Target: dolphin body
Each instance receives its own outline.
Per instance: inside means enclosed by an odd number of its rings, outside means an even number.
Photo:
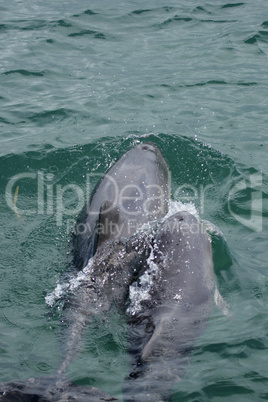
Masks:
[[[169,168],[161,153],[155,145],[150,143],[139,145],[125,153],[107,172],[95,190],[90,201],[78,219],[73,240],[74,254],[74,262],[78,268],[85,268],[90,258],[94,255],[92,266],[87,274],[88,280],[69,298],[70,305],[66,313],[66,322],[70,323],[64,344],[65,356],[57,373],[62,374],[72,359],[85,328],[89,325],[94,315],[99,314],[107,314],[111,308],[116,307],[119,311],[124,312],[124,307],[128,294],[129,285],[134,281],[146,258],[148,250],[146,235],[143,231],[137,232],[142,226],[165,216],[168,211],[168,207],[170,191]],[[81,233],[77,229],[82,223],[87,229]]]
[[[144,143],[133,148],[127,152],[110,168],[101,181],[94,192],[88,204],[86,204],[78,219],[73,236],[74,262],[78,269],[84,268],[87,264],[89,259],[95,254],[97,246],[97,242],[111,241],[131,237],[141,226],[150,222],[156,219],[164,217],[168,210],[168,206],[170,193],[170,174],[167,164],[158,148],[152,143]],[[99,222],[99,215],[101,207],[106,217],[100,226]]]
[[[114,307],[122,309],[128,293],[128,287],[135,278],[139,266],[146,257],[146,240],[142,234],[135,235],[138,229],[152,221],[164,217],[168,210],[168,206],[170,190],[169,183],[169,169],[160,151],[151,142],[137,146],[126,153],[116,162],[104,176],[95,190],[89,202],[85,207],[79,217],[75,229],[73,239],[74,263],[79,270],[85,268],[87,279],[69,298],[69,304],[65,311],[65,321],[67,328],[63,337],[63,358],[57,371],[53,377],[12,382],[0,384],[0,401],[80,401],[115,400],[111,396],[95,388],[76,386],[63,377],[67,367],[81,349],[81,340],[86,328],[92,321],[92,317],[97,314],[107,314],[110,309]],[[94,256],[91,266],[87,267],[88,261]]]
[[[172,393],[172,386],[184,376],[190,353],[198,336],[202,333],[214,305],[214,297],[216,290],[214,278],[211,243],[209,236],[203,229],[201,223],[192,215],[187,212],[179,212],[164,221],[157,231],[153,241],[150,265],[147,272],[151,272],[150,298],[146,297],[141,303],[141,310],[129,317],[128,330],[133,369],[124,386],[125,401],[157,401],[170,400]],[[138,280],[142,282],[142,277]]]

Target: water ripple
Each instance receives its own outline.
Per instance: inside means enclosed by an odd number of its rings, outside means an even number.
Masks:
[[[131,15],[138,16],[144,14],[152,13],[153,14],[165,12],[170,12],[177,9],[176,7],[166,6],[164,6],[162,7],[150,9],[141,9],[135,10],[128,14],[130,17]]]
[[[68,35],[70,37],[77,37],[87,35],[94,35],[94,38],[101,39],[106,39],[105,35],[103,33],[95,31],[89,30],[82,30],[79,32],[75,32]]]
[[[158,84],[157,86],[170,89],[174,91],[178,88],[183,88],[200,87],[214,85],[226,85],[245,86],[255,86],[259,84],[256,82],[246,82],[240,81],[234,82],[230,82],[223,80],[210,80],[208,81],[198,82],[191,84],[184,84],[173,86],[166,84]]]
[[[220,7],[221,9],[230,8],[239,7],[245,5],[245,3],[230,3],[226,4]]]
[[[246,40],[244,40],[244,43],[249,44],[254,44],[260,41],[268,43],[268,31],[259,31],[258,33],[252,36]]]
[[[14,74],[20,74],[24,76],[32,76],[43,77],[45,75],[44,72],[38,72],[21,69],[17,69],[19,70],[13,70],[7,71],[1,74],[7,75]]]
[[[73,17],[78,18],[84,15],[97,15],[100,13],[97,13],[91,10],[92,9],[88,9],[83,12],[84,13],[78,14],[74,14]]]
[[[172,23],[177,22],[189,22],[193,20],[193,18],[184,16],[186,17],[175,15],[174,17],[170,18],[159,24],[159,27],[163,27]]]

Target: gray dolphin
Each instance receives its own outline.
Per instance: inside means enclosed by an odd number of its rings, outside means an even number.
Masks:
[[[88,274],[88,280],[69,298],[71,302],[65,320],[70,323],[65,344],[65,357],[58,372],[62,375],[77,349],[77,341],[82,338],[83,328],[88,326],[96,312],[103,314],[107,313],[111,307],[115,306],[122,311],[128,294],[128,287],[135,279],[148,251],[146,236],[143,232],[137,233],[138,229],[153,220],[164,217],[168,210],[170,190],[169,169],[159,149],[152,142],[139,145],[125,153],[107,172],[95,190],[87,207],[82,214],[84,221],[79,217],[76,229],[83,223],[87,230],[82,233],[76,232],[74,236],[74,260],[78,268],[85,267],[94,252],[94,260]]]
[[[189,351],[193,348],[195,341],[204,328],[214,304],[214,297],[216,290],[214,278],[211,243],[210,239],[200,223],[195,217],[187,212],[179,212],[166,220],[159,228],[154,238],[151,262],[152,266],[147,268],[147,288],[150,281],[150,287],[145,300],[141,301],[141,310],[129,317],[129,334],[130,350],[132,357],[133,370],[124,385],[125,401],[153,401],[168,400],[171,395],[172,387],[185,373],[188,362]],[[151,277],[148,280],[148,271]],[[142,283],[142,277],[138,280]]]
[[[164,217],[167,212],[170,192],[169,169],[161,153],[156,146],[150,143],[137,145],[121,157],[104,176],[95,190],[90,200],[81,213],[75,228],[73,239],[74,263],[78,269],[86,268],[87,279],[68,297],[69,302],[64,314],[64,320],[67,327],[63,337],[63,357],[59,367],[53,378],[35,379],[0,384],[0,401],[27,401],[31,400],[54,401],[61,401],[75,400],[80,401],[115,400],[110,396],[96,388],[75,386],[64,378],[66,368],[78,353],[84,332],[95,314],[106,314],[114,306],[122,310],[129,286],[137,274],[141,262],[146,258],[146,239],[142,233],[135,235],[138,229],[153,220]],[[90,267],[86,267],[91,256],[95,256]]]
[[[129,238],[144,224],[164,216],[167,212],[170,193],[170,174],[167,164],[158,148],[152,143],[145,143],[132,148],[121,157],[106,173],[95,190],[89,202],[84,208],[78,219],[73,236],[74,262],[79,270],[87,265],[88,261],[95,253],[97,245],[98,234],[101,233],[102,241],[107,240],[111,241],[121,238]],[[99,212],[104,202],[106,206],[102,208],[107,217],[107,221],[103,220],[102,225],[99,225]],[[116,215],[114,209],[117,209]]]

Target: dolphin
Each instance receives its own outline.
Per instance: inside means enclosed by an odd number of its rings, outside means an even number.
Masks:
[[[99,234],[101,234],[101,241],[108,240],[110,241],[122,238],[129,238],[143,225],[165,216],[168,210],[170,191],[170,174],[168,166],[159,149],[152,143],[143,143],[131,149],[122,156],[106,173],[96,188],[91,198],[82,211],[77,221],[73,236],[74,264],[79,269],[84,268],[96,251]],[[103,220],[102,225],[99,224],[99,214],[101,206],[108,220]],[[117,212],[115,217],[114,208],[116,208]],[[112,226],[111,221],[115,222]]]
[[[153,240],[151,256],[148,260],[149,265],[136,286],[137,291],[143,286],[144,280],[143,275],[147,275],[146,280],[146,286],[150,288],[144,299],[140,301],[140,309],[131,315],[128,320],[128,330],[133,369],[124,384],[125,401],[156,401],[169,400],[174,383],[180,380],[185,374],[190,352],[193,348],[197,337],[201,334],[205,327],[214,304],[214,297],[217,292],[214,277],[211,242],[200,221],[188,212],[182,211],[166,219],[157,230]]]
[[[144,143],[133,148],[124,154],[107,172],[95,190],[91,199],[82,212],[83,222],[79,216],[74,235],[74,262],[77,268],[85,268],[93,254],[92,265],[87,273],[87,280],[70,298],[71,302],[65,320],[70,323],[67,340],[64,344],[66,356],[57,372],[62,375],[77,349],[77,343],[82,337],[83,329],[87,327],[96,313],[106,314],[114,306],[123,313],[129,286],[137,277],[148,252],[146,232],[138,230],[150,222],[164,217],[168,211],[170,190],[170,175],[168,166],[159,149],[153,143]],[[80,233],[77,229],[81,223],[88,229]]]
[[[53,401],[61,401],[75,400],[80,401],[115,400],[110,396],[96,388],[76,386],[65,379],[64,375],[67,368],[81,349],[81,341],[86,329],[96,314],[106,315],[114,307],[120,311],[124,311],[124,304],[127,297],[129,285],[135,280],[142,262],[147,258],[147,238],[140,229],[150,222],[164,217],[168,210],[170,190],[170,176],[168,166],[161,153],[155,145],[150,143],[145,143],[137,146],[125,153],[106,173],[95,189],[91,198],[80,214],[74,231],[73,238],[74,265],[78,270],[82,269],[87,279],[72,293],[68,295],[63,321],[66,327],[63,336],[63,356],[58,369],[53,378],[35,379],[0,384],[0,401],[25,401],[32,400]]]

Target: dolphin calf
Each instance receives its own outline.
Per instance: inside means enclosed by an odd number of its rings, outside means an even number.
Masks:
[[[211,243],[209,236],[203,229],[201,223],[192,215],[187,212],[179,212],[164,221],[157,231],[153,241],[151,256],[147,270],[146,287],[150,286],[146,298],[140,301],[140,311],[132,312],[128,322],[129,338],[133,369],[124,386],[125,401],[156,401],[169,400],[174,383],[180,380],[185,373],[188,362],[189,353],[193,348],[195,341],[204,328],[214,304],[214,296],[216,289],[214,278]],[[142,284],[143,278],[141,275],[136,291],[139,291],[139,282]],[[148,271],[151,276],[148,280]]]
[[[112,397],[95,388],[76,386],[64,378],[65,370],[81,349],[81,341],[86,329],[96,314],[106,315],[114,306],[119,310],[123,311],[129,285],[135,280],[140,266],[147,257],[147,240],[143,233],[136,232],[150,222],[164,217],[168,210],[170,190],[169,169],[161,153],[156,146],[150,143],[146,143],[137,146],[124,154],[106,173],[96,188],[90,200],[86,205],[78,218],[73,237],[74,266],[85,273],[86,279],[74,292],[68,295],[68,305],[65,309],[63,320],[67,327],[62,336],[63,340],[63,357],[59,367],[53,378],[35,379],[0,384],[0,401],[27,401],[32,400],[53,401],[66,401],[71,400],[84,401],[113,400]]]

